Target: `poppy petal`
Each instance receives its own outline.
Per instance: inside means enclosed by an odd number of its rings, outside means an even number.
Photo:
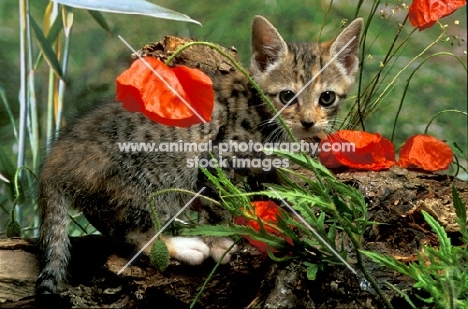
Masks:
[[[214,105],[214,97],[213,84],[210,78],[201,71],[189,68],[185,66],[176,66],[173,70],[188,97],[188,101],[192,102],[192,106],[206,122],[211,121],[211,116]]]
[[[278,221],[276,217],[280,215],[279,206],[275,202],[271,201],[255,201],[251,203],[255,210],[255,214],[264,222],[270,224],[276,224]],[[260,230],[260,224],[255,220],[247,220],[243,217],[234,217],[234,223],[240,225],[247,225],[258,231]],[[250,237],[245,237],[249,242],[251,244],[256,247],[260,252],[265,253],[267,252],[267,245],[263,242],[249,238]],[[293,245],[292,239],[288,237],[282,235],[276,230],[266,225],[263,226],[267,232],[281,237],[290,244]],[[273,248],[271,248],[272,252],[278,252]]]
[[[402,147],[400,151],[398,165],[405,168],[421,168],[427,171],[432,171],[447,170],[453,159],[453,153],[450,147],[445,143],[431,136],[423,134],[419,134],[409,138]]]
[[[428,28],[435,24],[439,19],[443,17],[451,14],[458,9],[466,5],[466,0],[414,0],[409,9],[409,17],[411,24],[415,27],[419,28],[420,31],[424,29]]]
[[[169,126],[189,127],[204,121],[211,121],[211,115],[214,105],[214,93],[210,78],[200,71],[183,66],[172,68],[168,67],[158,59],[151,57],[144,57],[144,61],[140,59],[134,61],[130,68],[121,74],[117,79],[117,99],[123,103],[123,107],[132,112],[141,112],[151,120]],[[148,68],[147,62],[153,69]]]
[[[389,140],[384,138],[379,134],[375,134],[359,131],[341,130],[329,136],[326,140],[322,140],[320,144],[320,161],[326,166],[330,168],[335,168],[341,166],[346,166],[352,168],[378,171],[379,170],[387,169],[396,164],[394,153],[394,148],[392,144]]]

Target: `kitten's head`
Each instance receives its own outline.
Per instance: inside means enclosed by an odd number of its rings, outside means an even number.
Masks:
[[[321,132],[330,128],[341,101],[346,97],[355,78],[359,63],[357,56],[360,32],[362,28],[363,20],[359,18],[350,23],[333,41],[322,43],[286,43],[272,24],[262,16],[256,16],[253,21],[252,30],[252,54],[250,71],[254,79],[279,110],[284,109],[281,114],[297,139],[301,139],[315,136]]]

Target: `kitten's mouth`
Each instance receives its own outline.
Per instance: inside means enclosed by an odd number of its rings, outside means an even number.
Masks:
[[[324,131],[320,131],[316,136],[318,139],[322,140],[327,139],[328,136],[327,135]]]
[[[306,129],[302,128],[298,130],[293,130],[293,134],[294,134],[296,138],[301,139],[308,140],[306,139],[318,141],[319,142],[320,140],[327,139],[327,135],[324,131],[319,128],[314,128]]]

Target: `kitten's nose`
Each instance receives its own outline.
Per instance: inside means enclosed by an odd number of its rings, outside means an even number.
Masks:
[[[303,127],[307,129],[313,126],[314,124],[314,122],[310,121],[311,122],[307,121],[301,121],[301,123],[303,126]]]

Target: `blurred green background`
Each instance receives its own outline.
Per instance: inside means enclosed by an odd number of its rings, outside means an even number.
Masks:
[[[330,1],[308,0],[253,0],[223,1],[151,0],[159,5],[186,14],[202,23],[202,28],[198,25],[143,16],[103,13],[112,30],[112,35],[103,30],[85,10],[74,9],[75,16],[71,42],[71,51],[67,76],[69,80],[65,96],[65,119],[78,114],[104,97],[115,97],[115,78],[131,64],[130,51],[116,35],[121,35],[136,50],[148,42],[157,41],[167,35],[186,36],[217,43],[226,47],[235,46],[245,67],[249,64],[251,20],[255,14],[262,14],[272,22],[287,41],[312,41],[333,39],[340,31],[342,19],[350,21],[354,18],[357,1],[333,1],[330,7]],[[431,59],[420,68],[411,81],[396,127],[394,145],[398,146],[413,134],[422,133],[429,120],[438,112],[448,109],[467,111],[467,72],[454,57],[440,56]],[[366,131],[378,132],[387,138],[391,137],[396,114],[408,76],[426,56],[442,51],[453,53],[461,58],[466,66],[466,35],[466,7],[441,20],[447,27],[446,37],[413,63],[408,70],[399,76],[390,94],[386,96],[379,106],[379,110],[366,119]],[[0,4],[0,86],[4,88],[7,101],[16,117],[19,111],[18,95],[19,91],[19,20],[18,1],[2,0]],[[398,26],[404,19],[407,13],[401,0],[382,2],[373,17],[366,40],[363,81],[364,85],[376,74],[395,36]],[[451,144],[456,143],[467,154],[467,116],[460,114],[446,113],[440,115],[429,128],[429,133]],[[384,89],[399,70],[439,36],[441,29],[437,26],[412,34],[406,46],[400,53],[391,70],[379,86]],[[41,147],[45,147],[45,121],[48,75],[48,69],[45,62],[37,72],[36,87],[40,119]],[[15,139],[11,122],[6,112],[4,102],[0,97],[0,126],[1,146],[15,161]],[[31,14],[40,25],[48,0],[33,0],[31,4]],[[373,1],[365,0],[358,15],[368,19]],[[352,95],[341,110],[340,119],[344,118],[354,99]],[[408,21],[402,31],[401,38],[405,38],[414,29]]]

